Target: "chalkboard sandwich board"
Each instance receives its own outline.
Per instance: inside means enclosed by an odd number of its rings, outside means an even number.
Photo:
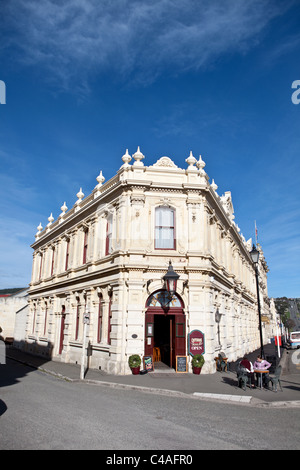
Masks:
[[[187,356],[176,356],[176,372],[179,373],[187,373]]]
[[[153,359],[152,355],[148,356],[144,356],[143,358],[143,361],[144,369],[148,371],[148,372],[153,371],[154,371],[154,366]]]

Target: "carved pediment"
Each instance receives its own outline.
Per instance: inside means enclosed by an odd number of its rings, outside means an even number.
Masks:
[[[178,167],[169,157],[165,156],[163,156],[152,166],[155,167],[165,167],[174,168],[178,168]]]

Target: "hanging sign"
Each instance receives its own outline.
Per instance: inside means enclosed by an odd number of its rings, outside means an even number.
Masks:
[[[188,334],[188,346],[189,354],[193,356],[197,354],[203,354],[205,351],[205,344],[204,333],[203,333],[199,330],[194,330]]]

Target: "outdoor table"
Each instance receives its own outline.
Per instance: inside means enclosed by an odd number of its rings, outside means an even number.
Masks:
[[[260,387],[262,391],[262,374],[270,373],[269,372],[269,370],[258,369],[254,369],[254,371],[257,375],[258,373],[261,374],[260,379]]]

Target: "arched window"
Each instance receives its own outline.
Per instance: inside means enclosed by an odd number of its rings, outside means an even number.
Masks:
[[[155,249],[175,249],[175,211],[168,207],[163,207],[161,206],[156,208],[155,213]]]
[[[172,297],[167,290],[159,290],[149,296],[146,303],[146,307],[169,307],[167,308],[175,307],[182,308],[183,306],[183,302],[182,302],[177,294],[174,294]]]

